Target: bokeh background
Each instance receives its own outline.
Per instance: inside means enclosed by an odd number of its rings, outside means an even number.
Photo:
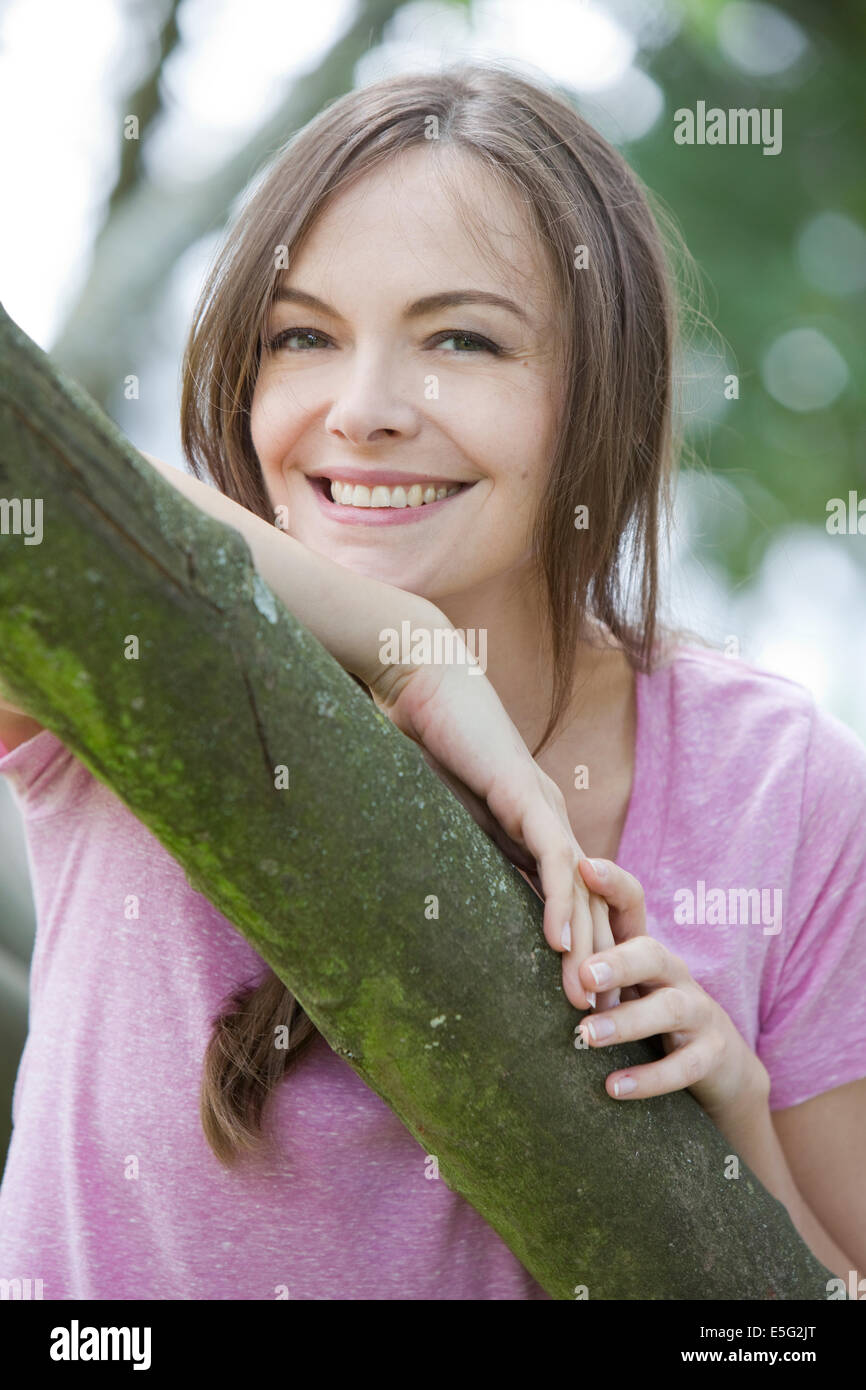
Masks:
[[[862,98],[866,16],[861,0],[772,4],[709,0],[121,0],[0,0],[0,180],[6,208],[0,224],[0,301],[27,333],[86,386],[139,448],[182,466],[178,427],[180,357],[198,287],[224,228],[266,161],[300,126],[341,93],[390,73],[490,56],[560,88],[617,145],[674,216],[703,274],[708,325],[695,317],[679,380],[690,457],[679,482],[669,570],[668,618],[696,629],[720,647],[810,687],[821,704],[866,738],[866,532],[836,535],[826,528],[830,498],[866,497],[864,304],[866,300],[866,109]],[[14,1080],[26,1032],[27,986],[34,922],[24,839],[12,795],[0,779],[0,1155],[5,1158]],[[681,145],[674,142],[675,111],[708,107],[782,110],[782,150],[765,156],[760,145]],[[125,399],[124,378],[139,377],[138,399]],[[138,139],[127,139],[129,115],[138,118]]]

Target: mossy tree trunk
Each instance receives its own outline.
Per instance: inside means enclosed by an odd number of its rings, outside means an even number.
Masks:
[[[441,1177],[481,1213],[551,1296],[567,1300],[584,1288],[592,1299],[824,1299],[829,1274],[802,1242],[784,1210],[743,1164],[738,1181],[725,1176],[730,1145],[685,1091],[620,1107],[603,1090],[607,1072],[657,1056],[645,1042],[596,1053],[575,1048],[576,1012],[562,993],[560,959],[543,941],[540,903],[527,884],[426,764],[418,747],[397,730],[259,579],[241,536],[200,513],[156,473],[93,403],[0,311],[0,499],[42,501],[42,542],[14,533],[15,506],[6,506],[7,534],[0,534],[0,678],[115,793],[179,861],[193,885],[230,919],[299,999],[332,1048],[386,1101],[427,1153],[437,1156]],[[127,659],[131,636],[138,639],[139,659]]]

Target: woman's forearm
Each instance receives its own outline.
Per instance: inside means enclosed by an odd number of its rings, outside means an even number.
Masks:
[[[239,531],[248,543],[257,571],[288,610],[326,647],[341,665],[383,695],[409,668],[390,661],[384,666],[379,657],[384,628],[398,629],[407,619],[413,628],[450,628],[447,618],[436,606],[418,595],[355,573],[310,549],[205,483],[149,455],[143,455],[165,478],[202,510]]]
[[[855,1268],[854,1262],[835,1242],[819,1221],[800,1193],[773,1125],[766,1096],[759,1096],[747,1101],[736,1111],[721,1117],[714,1116],[714,1121],[736,1152],[749,1166],[767,1190],[785,1206],[795,1228],[816,1257],[848,1286],[850,1271]]]

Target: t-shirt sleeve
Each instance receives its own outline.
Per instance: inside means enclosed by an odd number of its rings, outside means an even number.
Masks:
[[[792,866],[787,909],[782,905],[783,919],[789,926],[778,938],[782,956],[768,988],[761,994],[761,1025],[755,1049],[771,1077],[770,1110],[794,1106],[824,1092],[866,1076],[866,748],[850,728],[813,703],[809,736],[805,754],[799,837]]]
[[[95,784],[92,775],[73,755],[53,732],[45,728],[10,750],[0,741],[0,774],[11,788],[24,819],[36,821],[66,811],[83,799]]]

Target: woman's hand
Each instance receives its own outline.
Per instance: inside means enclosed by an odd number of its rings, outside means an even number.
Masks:
[[[583,854],[571,830],[563,794],[554,781],[537,765],[486,676],[478,668],[471,675],[468,664],[421,665],[397,678],[369,686],[375,702],[405,734],[420,744],[426,761],[518,868],[544,900],[544,935],[551,948],[563,954],[563,989],[576,1009],[603,1008],[619,999],[615,991],[605,991],[597,1001],[595,986],[584,987],[578,969],[590,954],[614,945],[606,902],[587,887],[576,868]]]
[[[769,1092],[769,1075],[723,1008],[693,979],[686,963],[647,933],[644,894],[638,879],[609,860],[581,859],[579,869],[589,887],[606,898],[616,945],[590,957],[581,965],[581,976],[588,988],[620,988],[622,1002],[602,1016],[584,1020],[578,1025],[587,1045],[594,1048],[659,1035],[666,1055],[663,1060],[608,1074],[604,1086],[612,1098],[640,1099],[687,1088],[717,1124],[745,1101]]]

